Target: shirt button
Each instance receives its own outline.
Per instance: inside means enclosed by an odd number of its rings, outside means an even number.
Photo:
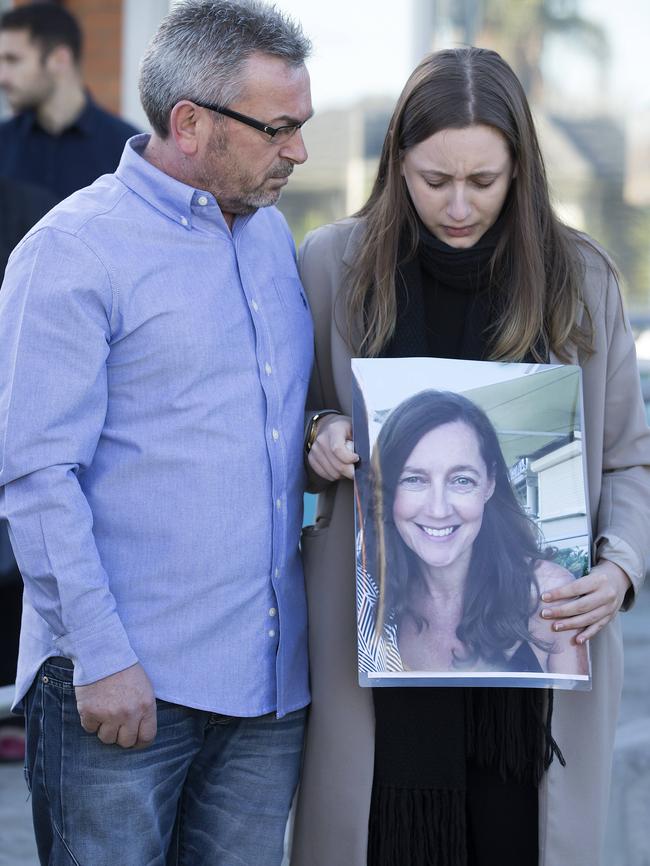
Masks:
[[[280,435],[278,430],[274,428],[272,431],[272,436],[275,441],[277,441],[278,440]]]
[[[183,226],[187,226],[188,224],[188,219],[184,216],[180,218],[180,221]]]
[[[253,299],[251,303],[252,308],[256,311],[258,311],[259,307],[257,302]]]
[[[280,574],[280,572],[279,568],[276,567],[274,572],[274,576],[277,578],[279,578]]]
[[[267,361],[264,368],[267,375],[271,375],[272,373],[272,368],[271,366]]]
[[[275,617],[277,612],[276,608],[272,607],[269,610],[269,616],[274,617]]]
[[[275,630],[274,629],[270,629],[272,630],[269,630],[268,634],[270,638],[274,638],[276,634]]]
[[[279,497],[277,500],[276,498],[276,508],[279,510],[281,510],[282,506],[282,501]]]
[[[208,204],[208,199],[206,196],[202,195],[200,196],[199,196],[197,200],[199,205],[204,206]]]

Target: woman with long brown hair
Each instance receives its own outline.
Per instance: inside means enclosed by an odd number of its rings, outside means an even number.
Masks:
[[[292,866],[493,866],[598,866],[607,805],[608,784],[621,676],[621,638],[616,613],[631,603],[643,579],[650,528],[650,438],[643,411],[631,332],[623,312],[614,268],[592,241],[558,221],[551,207],[543,161],[525,94],[511,68],[493,51],[467,48],[439,52],[425,59],[409,78],[391,119],[371,197],[357,216],[312,233],[301,250],[301,272],[315,318],[317,359],[308,407],[315,413],[307,433],[308,464],[314,488],[320,490],[317,525],[306,530],[303,545],[309,604],[313,699],[294,837]],[[543,690],[391,688],[363,690],[356,684],[352,478],[357,456],[352,450],[350,356],[429,356],[465,359],[578,363],[582,366],[590,508],[594,543],[593,568],[588,575],[542,594],[541,616],[579,645],[591,641],[593,692],[552,694]]]

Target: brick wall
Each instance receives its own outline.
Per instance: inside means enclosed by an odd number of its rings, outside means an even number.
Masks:
[[[84,79],[94,98],[101,105],[117,113],[120,109],[122,34],[122,0],[65,0],[59,3],[79,19],[84,36],[84,54],[83,63]],[[31,0],[14,0],[14,6],[26,5]]]

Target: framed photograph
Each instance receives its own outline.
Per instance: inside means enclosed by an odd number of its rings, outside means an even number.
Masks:
[[[555,633],[543,615],[542,593],[586,574],[590,566],[590,533],[585,482],[581,372],[578,366],[410,358],[402,359],[352,359],[354,448],[361,457],[355,476],[359,684],[363,686],[510,686],[591,689],[589,645],[577,645],[573,633]]]

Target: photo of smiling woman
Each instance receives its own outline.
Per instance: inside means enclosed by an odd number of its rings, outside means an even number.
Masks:
[[[429,390],[412,395],[390,412],[379,433],[372,455],[358,578],[359,661],[362,672],[457,672],[460,676],[480,672],[587,675],[589,666],[586,646],[577,644],[572,634],[553,632],[550,622],[539,615],[540,595],[572,580],[572,574],[540,551],[539,531],[517,501],[494,427],[484,411],[464,396],[452,392]]]

